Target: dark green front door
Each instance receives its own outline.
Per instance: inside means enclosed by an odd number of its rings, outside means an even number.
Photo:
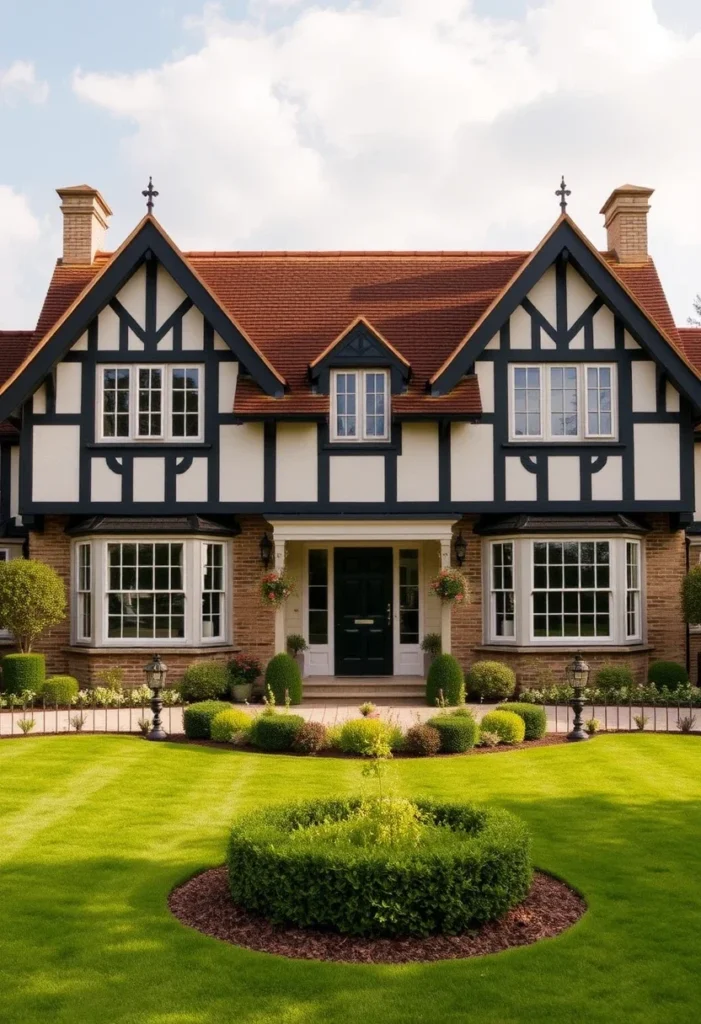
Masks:
[[[392,615],[392,548],[336,548],[334,566],[335,616],[335,673],[339,675],[387,675],[393,672]]]

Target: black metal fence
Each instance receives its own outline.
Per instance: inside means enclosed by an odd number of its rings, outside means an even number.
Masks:
[[[627,702],[609,702],[604,696],[600,701],[585,704],[582,718],[586,728],[593,733],[606,731],[625,732],[647,731],[652,732],[696,732],[697,723],[701,731],[701,709],[692,700],[686,701],[649,700],[638,704],[630,697]],[[574,713],[569,703],[542,704],[535,705],[543,708],[548,719],[548,732],[567,733],[573,728]]]
[[[149,731],[153,715],[149,703],[115,707],[94,702],[70,706],[53,704],[39,698],[32,701],[19,703],[15,701],[12,707],[5,706],[0,709],[0,739],[4,737],[36,734],[103,733],[145,734]],[[167,733],[175,735],[183,733],[183,705],[175,705],[162,708],[161,721]],[[3,703],[9,703],[6,696]]]

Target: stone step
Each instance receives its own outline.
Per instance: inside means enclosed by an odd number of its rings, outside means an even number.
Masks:
[[[393,698],[423,702],[425,691],[423,682],[415,686],[405,684],[392,686],[375,684],[371,687],[358,686],[353,684],[342,686],[326,684],[315,684],[309,685],[305,680],[304,689],[304,700],[326,699],[335,701],[388,699]]]

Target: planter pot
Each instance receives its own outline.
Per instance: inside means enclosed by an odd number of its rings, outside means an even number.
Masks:
[[[241,683],[232,685],[232,697],[235,702],[243,703],[251,698],[253,690],[253,683]]]
[[[427,677],[432,664],[435,659],[435,655],[424,652],[423,657],[423,665],[424,677]]]
[[[294,655],[294,658],[298,665],[300,670],[300,673],[304,678],[305,670],[304,652],[299,652]]]

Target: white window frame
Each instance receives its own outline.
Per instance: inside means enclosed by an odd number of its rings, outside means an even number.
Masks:
[[[117,649],[162,647],[166,648],[219,647],[232,643],[232,615],[233,599],[231,542],[221,537],[169,535],[159,536],[138,534],[79,538],[73,543],[71,593],[72,641],[75,645]],[[128,544],[178,543],[183,545],[183,592],[185,596],[184,638],[108,637],[108,545],[115,543]],[[222,635],[217,637],[205,636],[203,611],[204,577],[204,560],[207,544],[218,544],[222,546],[222,577],[224,586],[221,611]],[[91,548],[91,566],[92,637],[86,638],[80,635],[78,578],[79,579],[79,547],[88,543]]]
[[[546,537],[531,539],[530,544],[530,590],[529,613],[529,639],[532,644],[550,644],[554,642],[573,644],[591,643],[596,644],[611,644],[616,633],[616,590],[615,586],[614,563],[617,553],[617,547],[611,539],[602,537],[568,538]],[[580,559],[576,564],[579,569],[581,565],[581,545],[585,543],[595,544],[607,544],[609,549],[609,558],[608,567],[609,583],[607,588],[588,587],[564,588],[564,578],[562,588],[548,587],[535,589],[535,545],[540,543],[549,544],[563,544],[568,543],[577,543],[580,547],[579,555]],[[534,623],[535,615],[535,593],[561,593],[563,597],[568,592],[573,594],[590,593],[597,594],[602,593],[608,596],[608,607],[609,633],[590,637],[581,635],[555,636],[536,636]],[[564,607],[561,616],[564,622]],[[596,617],[596,608],[592,614]],[[581,619],[581,610],[577,615]],[[551,563],[547,562],[546,567]]]
[[[93,573],[93,556],[92,545],[88,542],[81,542],[76,544],[75,575],[75,597],[76,609],[75,622],[76,638],[82,642],[91,642],[94,631]],[[81,554],[84,550],[88,552],[88,587],[82,586],[82,575]],[[86,632],[83,628],[85,620],[86,604],[89,609],[90,630]]]
[[[537,536],[532,534],[485,538],[483,550],[484,638],[485,643],[503,646],[550,648],[575,647],[631,647],[644,641],[646,628],[645,613],[645,548],[639,537],[628,535],[603,535],[582,534]],[[610,546],[610,559],[609,612],[611,628],[609,637],[535,637],[533,629],[534,542],[608,542]],[[493,544],[513,543],[514,636],[497,635],[496,618],[492,583],[493,557]],[[627,546],[630,542],[637,545],[639,564],[638,634],[629,637],[627,627]]]
[[[330,381],[331,403],[331,440],[340,443],[366,443],[383,442],[389,440],[390,429],[391,384],[389,371],[383,368],[374,368],[370,367],[365,369],[337,369],[332,371]],[[338,435],[337,430],[337,387],[336,383],[338,375],[348,375],[355,376],[356,382],[356,433],[352,435]],[[381,435],[368,433],[367,428],[366,403],[366,379],[368,375],[379,375],[384,378],[385,386],[385,432]]]
[[[205,395],[204,380],[205,368],[203,363],[139,363],[127,364],[97,363],[97,387],[98,399],[96,403],[97,424],[96,435],[101,442],[113,444],[143,444],[168,442],[175,443],[198,443],[204,440],[204,399]],[[173,430],[173,375],[175,370],[191,370],[196,368],[199,374],[198,383],[198,432],[196,436],[174,435]],[[108,370],[129,370],[129,432],[127,436],[112,436],[104,433],[104,373]],[[147,370],[159,369],[162,373],[162,390],[161,431],[160,435],[141,435],[138,431],[138,417],[139,375],[138,370]]]
[[[615,363],[595,362],[562,363],[555,361],[549,363],[509,363],[509,441],[526,444],[539,442],[556,443],[571,443],[584,440],[596,440],[613,441],[617,439],[617,367]],[[551,370],[573,368],[577,368],[577,434],[557,435],[552,433],[551,424]],[[541,429],[539,434],[525,435],[517,435],[515,428],[515,373],[517,369],[534,369],[539,371],[540,381],[540,407]],[[588,417],[587,368],[606,369],[611,370],[611,433],[605,434],[600,433],[596,434],[588,431]]]
[[[626,585],[625,597],[626,609],[626,639],[631,640],[640,640],[642,636],[643,579],[642,574],[642,547],[639,541],[627,540],[625,547]],[[631,586],[629,581],[628,568],[629,564],[628,553],[631,546],[635,548],[636,552],[637,586]],[[630,632],[628,628],[628,598],[631,594],[635,596],[635,610],[636,628],[634,632]]]

